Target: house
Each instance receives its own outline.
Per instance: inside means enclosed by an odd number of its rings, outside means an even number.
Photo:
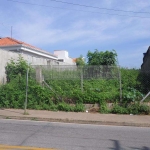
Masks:
[[[44,65],[48,66],[48,65],[52,66],[65,65],[76,65],[74,64],[72,59],[68,57],[68,52],[66,51],[59,51],[59,53],[57,53],[51,54],[51,53],[38,48],[26,43],[9,37],[4,37],[6,38],[0,38],[0,65],[0,83],[4,83],[6,82],[5,67],[8,61],[12,58],[16,60],[17,59],[19,54],[27,61],[32,65]]]
[[[54,56],[55,54],[58,58],[58,61],[63,62],[67,65],[67,64],[70,65],[76,65],[76,63],[73,58],[70,58],[68,52],[69,51],[63,50],[54,50]]]
[[[150,45],[146,53],[143,53],[144,57],[143,55],[143,62],[141,66],[141,71],[146,73],[150,73]]]
[[[41,49],[35,47],[24,42],[20,41],[17,40],[12,38],[7,37],[5,38],[0,38],[0,48],[4,50],[14,52],[19,54],[23,54],[21,55],[26,58],[27,57],[28,57],[27,60],[31,63],[33,64],[31,65],[45,65],[49,64],[49,61],[55,61],[57,60],[57,56],[54,55],[48,52]],[[39,58],[45,59],[45,61],[41,60],[41,62]]]

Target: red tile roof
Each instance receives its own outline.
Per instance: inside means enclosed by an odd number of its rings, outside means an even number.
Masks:
[[[27,47],[40,51],[45,53],[50,54],[56,57],[56,56],[48,52],[33,46],[24,42],[20,41],[17,40],[9,37],[4,37],[6,38],[0,38],[0,47],[3,46],[9,46],[14,45],[18,45],[22,44],[23,46],[27,46]]]

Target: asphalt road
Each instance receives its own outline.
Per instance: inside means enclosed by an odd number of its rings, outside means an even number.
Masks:
[[[150,128],[136,127],[131,127],[111,126],[89,125],[72,124],[58,123],[43,122],[35,121],[26,121],[10,120],[6,120],[0,119],[0,144],[24,146],[44,147],[47,148],[56,148],[62,150],[150,150]]]

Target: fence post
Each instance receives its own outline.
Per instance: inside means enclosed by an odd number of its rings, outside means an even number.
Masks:
[[[83,93],[83,68],[81,67],[80,76],[81,74],[80,78],[81,84],[81,90]]]
[[[122,89],[121,76],[120,66],[118,66],[119,74],[119,80],[120,92],[120,102],[122,102]]]
[[[36,81],[41,84],[42,84],[43,78],[42,74],[42,70],[41,67],[37,67],[36,70]]]
[[[24,115],[27,115],[26,108],[27,110],[27,106],[28,96],[28,78],[29,70],[29,66],[28,66],[26,74],[26,95],[24,107]]]

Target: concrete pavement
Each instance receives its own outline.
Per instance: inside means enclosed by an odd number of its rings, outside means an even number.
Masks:
[[[76,123],[89,124],[108,125],[128,126],[149,127],[150,127],[150,115],[126,115],[108,114],[93,113],[79,112],[63,112],[59,111],[55,112],[53,111],[35,110],[27,110],[28,114],[29,115],[24,115],[24,110],[18,109],[0,109],[0,118],[7,119],[12,119],[31,120],[57,122]]]

